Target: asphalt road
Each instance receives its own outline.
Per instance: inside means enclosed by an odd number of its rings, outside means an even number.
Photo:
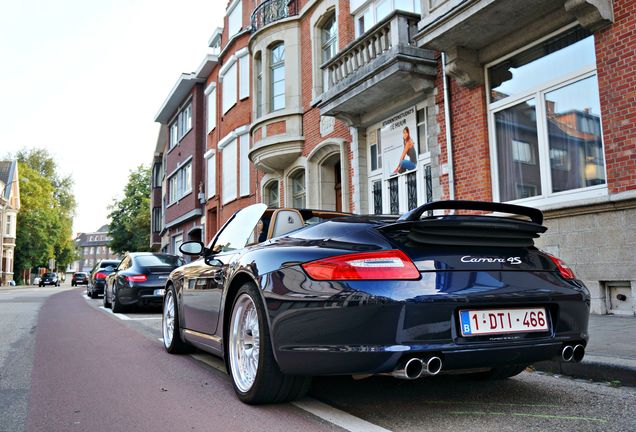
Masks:
[[[495,382],[476,381],[454,376],[441,376],[414,381],[401,381],[388,377],[377,377],[356,381],[349,377],[315,378],[309,398],[297,403],[252,408],[237,401],[221,361],[201,352],[188,357],[165,354],[160,339],[160,312],[152,310],[115,314],[101,308],[101,300],[86,299],[82,289],[35,289],[0,291],[0,431],[189,431],[193,430],[238,431],[306,431],[339,430],[362,431],[461,431],[465,430],[506,431],[611,431],[636,430],[636,389],[628,387],[613,388],[605,384],[580,381],[534,372],[525,372],[513,379]]]

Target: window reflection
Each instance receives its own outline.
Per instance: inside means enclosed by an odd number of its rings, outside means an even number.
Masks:
[[[600,110],[597,80],[595,75],[545,94],[545,106],[548,125],[549,145],[549,151],[552,181],[552,191],[557,192],[601,184],[605,184],[605,178],[600,119]]]
[[[541,194],[540,172],[539,165],[535,163],[538,153],[538,138],[536,116],[536,99],[532,99],[495,113],[495,117],[500,193],[501,201],[507,201],[535,196]]]
[[[550,80],[570,74],[590,65],[595,65],[594,40],[590,33],[581,28],[574,28],[556,37],[528,49],[489,69],[490,94],[491,103],[529,90]]]

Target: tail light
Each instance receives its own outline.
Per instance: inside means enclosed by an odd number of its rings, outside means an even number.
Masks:
[[[347,254],[318,260],[302,264],[304,270],[313,280],[412,280],[419,279],[420,273],[410,259],[402,252],[398,250]]]
[[[126,281],[131,282],[143,282],[147,281],[147,276],[143,274],[139,275],[134,275],[126,276],[125,279]]]
[[[565,262],[558,258],[550,254],[546,254],[550,259],[556,266],[559,272],[564,279],[577,279],[573,271]]]
[[[95,274],[95,278],[98,279],[106,279],[107,276],[108,275],[102,272],[99,272]]]

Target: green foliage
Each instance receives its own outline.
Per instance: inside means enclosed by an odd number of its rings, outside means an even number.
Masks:
[[[109,233],[112,238],[110,246],[115,253],[120,254],[127,252],[150,250],[150,227],[151,223],[150,206],[150,169],[143,165],[130,172],[124,196],[121,200],[115,200],[111,207]]]
[[[22,276],[22,270],[48,266],[49,259],[56,259],[57,270],[62,270],[77,258],[72,238],[72,224],[76,204],[72,189],[73,182],[70,176],[60,178],[57,173],[57,164],[51,155],[44,149],[20,150],[16,156],[19,166],[21,209],[18,217],[15,256],[15,274],[19,280]]]

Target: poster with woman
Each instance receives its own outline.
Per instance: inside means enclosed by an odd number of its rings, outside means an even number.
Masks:
[[[382,126],[380,130],[380,138],[382,145],[382,156],[383,162],[384,178],[387,178],[414,170],[417,165],[417,132],[416,113],[415,108],[410,108],[397,114],[382,122]]]

